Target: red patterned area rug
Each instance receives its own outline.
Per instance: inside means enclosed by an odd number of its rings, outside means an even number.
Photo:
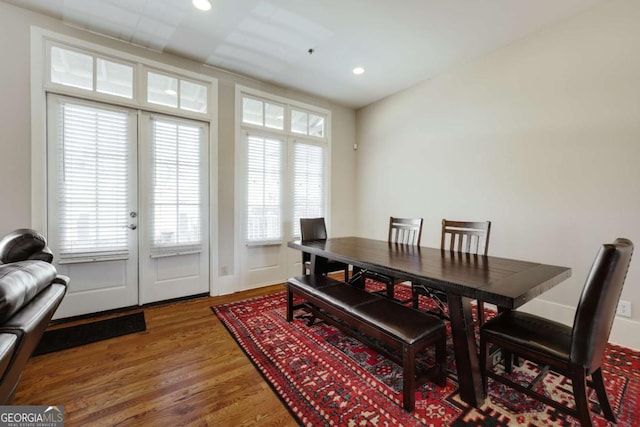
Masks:
[[[455,379],[455,367],[450,341],[448,345],[448,364],[451,371],[445,387],[441,388],[431,383],[421,386],[416,392],[416,408],[411,414],[402,409],[402,368],[335,328],[319,322],[307,327],[307,318],[296,317],[290,324],[286,320],[286,293],[280,292],[240,302],[211,307],[263,376],[267,380],[301,425],[308,426],[541,426],[580,426],[577,420],[490,380],[489,397],[481,408],[475,409],[460,400]],[[611,345],[607,348],[603,370],[608,394],[620,427],[640,426],[640,353],[619,346]],[[549,373],[541,385],[547,395],[557,400],[572,402],[570,382],[561,376]],[[532,379],[538,374],[538,368],[525,362],[514,369],[514,377]],[[596,426],[609,426],[604,418],[594,415]],[[597,408],[597,397],[591,395],[592,405]],[[301,309],[296,315],[305,315]]]

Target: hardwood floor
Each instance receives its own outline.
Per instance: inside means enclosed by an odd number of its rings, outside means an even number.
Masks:
[[[183,302],[144,308],[147,327],[145,332],[128,335],[50,354],[32,357],[25,370],[12,405],[64,405],[66,426],[111,426],[115,425],[138,426],[180,426],[184,425],[205,426],[294,426],[296,422],[211,310],[210,306],[265,294],[284,289],[282,285],[268,287],[219,297],[207,297]]]

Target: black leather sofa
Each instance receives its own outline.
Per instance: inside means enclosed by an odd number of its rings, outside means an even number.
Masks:
[[[43,334],[65,294],[69,279],[57,274],[55,267],[51,263],[53,257],[43,236],[33,230],[27,229],[20,229],[9,234],[0,240],[0,404],[5,405],[10,403],[15,393],[23,369]]]

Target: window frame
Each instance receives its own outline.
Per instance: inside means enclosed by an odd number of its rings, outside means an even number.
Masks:
[[[331,176],[331,111],[315,106],[264,92],[248,87],[236,85],[236,171],[235,175],[236,183],[236,212],[242,212],[242,224],[236,224],[236,239],[239,244],[236,248],[236,254],[239,255],[240,245],[249,246],[267,246],[283,244],[286,240],[295,238],[292,223],[294,215],[293,196],[293,176],[292,153],[293,141],[298,140],[324,147],[324,192],[323,199],[325,221],[330,224]],[[252,134],[269,134],[284,138],[284,144],[285,168],[283,172],[282,183],[281,217],[282,235],[280,240],[252,241],[247,239],[246,222],[248,197],[247,192],[247,179],[246,158],[247,154],[245,143],[247,133]],[[284,115],[285,125],[282,131],[243,122],[243,100],[244,96],[276,104],[281,104],[286,107]],[[290,113],[291,109],[301,110],[324,117],[324,137],[318,137],[294,133],[290,132]]]
[[[32,25],[30,32],[30,52],[31,164],[31,227],[41,231],[45,236],[49,234],[48,223],[49,211],[47,199],[47,169],[46,102],[47,94],[70,96],[85,100],[103,102],[150,113],[159,113],[206,122],[209,126],[208,141],[209,147],[207,156],[210,167],[218,164],[218,81],[215,77],[155,60],[141,54],[127,53],[136,49],[124,44],[118,44],[123,49],[113,48]],[[122,97],[79,90],[67,86],[51,84],[49,70],[51,44],[56,44],[83,52],[91,52],[109,60],[136,64],[134,71],[134,102]],[[188,110],[168,111],[138,103],[141,74],[145,66],[181,76],[188,80],[203,82],[207,85],[207,114],[196,114]],[[218,241],[218,173],[209,173],[205,183],[208,187],[208,233],[204,237],[214,246]],[[215,251],[209,251],[209,272],[217,272],[219,261]],[[211,290],[216,289],[217,284],[212,281]],[[218,278],[217,274],[210,274],[211,279]]]

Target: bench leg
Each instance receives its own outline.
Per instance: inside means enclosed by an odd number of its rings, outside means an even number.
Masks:
[[[412,283],[412,307],[415,309],[419,309],[419,293]]]
[[[394,299],[394,287],[393,278],[391,281],[386,283],[386,294],[387,298],[392,299]]]
[[[287,322],[291,322],[293,319],[293,293],[291,290],[289,286],[287,286],[287,309],[286,318]]]
[[[410,412],[415,409],[415,391],[416,387],[415,364],[415,348],[410,345],[403,345],[403,406],[406,411]]]

